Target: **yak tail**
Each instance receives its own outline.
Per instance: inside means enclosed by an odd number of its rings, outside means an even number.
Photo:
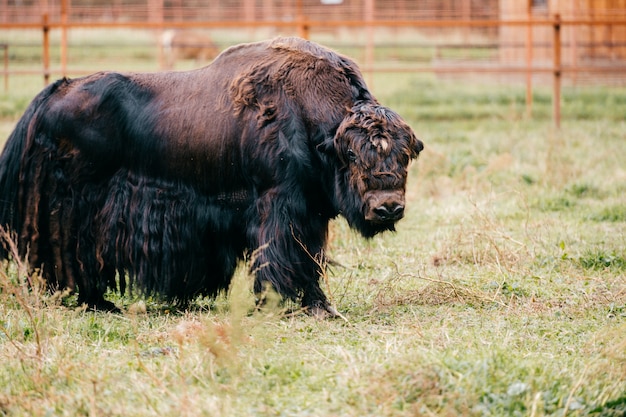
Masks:
[[[23,219],[20,210],[20,194],[21,182],[20,177],[27,144],[32,142],[33,138],[28,136],[33,134],[39,110],[55,92],[61,84],[66,83],[67,79],[61,79],[49,85],[34,98],[10,135],[0,156],[0,229],[9,234],[18,233],[22,230]],[[4,243],[0,247],[0,259],[5,259],[7,255]]]

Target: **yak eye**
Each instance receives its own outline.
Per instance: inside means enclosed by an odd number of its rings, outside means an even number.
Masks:
[[[357,157],[355,153],[352,149],[349,149],[347,153],[349,161],[354,162],[356,161]]]

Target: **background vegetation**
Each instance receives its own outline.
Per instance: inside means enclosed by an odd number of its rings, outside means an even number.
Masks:
[[[0,416],[196,416],[201,415],[258,416],[454,416],[625,416],[626,408],[626,89],[565,88],[562,130],[551,127],[549,94],[537,88],[532,119],[525,116],[523,88],[478,80],[442,80],[430,75],[386,75],[369,78],[379,100],[403,114],[427,147],[411,171],[406,218],[398,225],[398,232],[364,241],[339,220],[332,223],[331,255],[338,263],[328,272],[328,292],[346,319],[320,321],[299,313],[296,305],[276,305],[255,313],[245,264],[238,272],[231,291],[215,300],[200,299],[187,311],[178,311],[155,300],[109,294],[125,314],[85,312],[74,300],[44,293],[35,276],[25,275],[21,264],[9,263],[0,274]],[[42,86],[40,77],[12,77],[9,91],[0,94],[0,137],[6,138],[27,103]]]

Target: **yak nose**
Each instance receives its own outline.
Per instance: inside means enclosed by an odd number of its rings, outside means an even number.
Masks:
[[[373,209],[374,213],[382,220],[387,221],[394,220],[398,220],[403,217],[404,211],[404,205],[394,202],[389,202],[381,205]]]

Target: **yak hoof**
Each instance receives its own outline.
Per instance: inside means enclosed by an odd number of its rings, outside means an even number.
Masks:
[[[332,306],[328,304],[323,305],[317,304],[316,305],[305,308],[306,313],[315,318],[321,320],[339,318],[343,319],[346,323],[348,321],[341,313]]]
[[[89,311],[108,312],[118,314],[122,311],[112,302],[102,299],[98,301],[91,303],[87,303]]]

